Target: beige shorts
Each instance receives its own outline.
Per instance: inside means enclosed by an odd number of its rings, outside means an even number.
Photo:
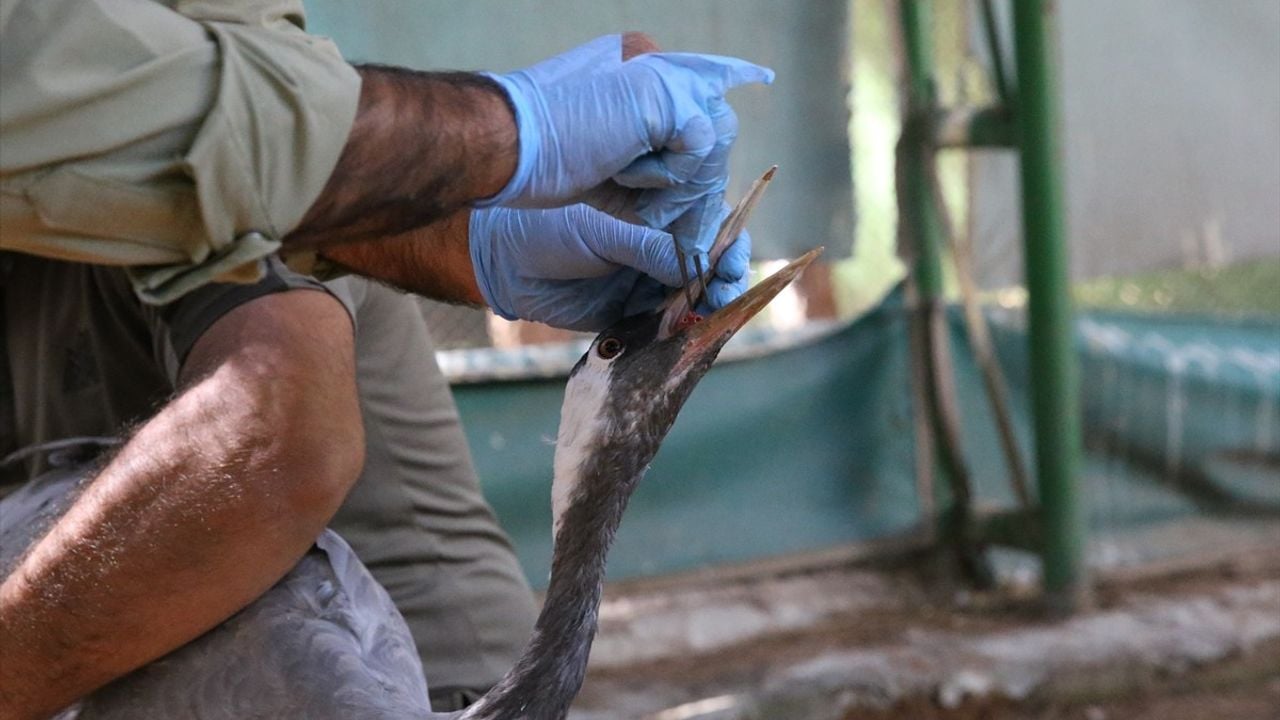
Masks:
[[[213,280],[252,281],[261,276],[261,260],[278,249],[281,237],[295,227],[323,188],[344,145],[357,110],[360,80],[329,40],[305,34],[299,0],[178,0],[166,3],[141,0],[0,0],[0,248],[60,259],[128,267],[136,291],[147,302],[165,303]]]

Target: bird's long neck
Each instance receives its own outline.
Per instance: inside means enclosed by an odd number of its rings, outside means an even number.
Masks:
[[[560,520],[555,539],[551,574],[544,604],[530,642],[514,668],[462,717],[468,719],[497,719],[558,720],[565,716],[585,677],[587,662],[597,625],[597,617],[604,581],[606,556],[630,496],[657,448],[659,437],[637,449],[634,435],[625,447],[611,447],[607,442],[585,459],[577,477],[570,479],[574,492]]]

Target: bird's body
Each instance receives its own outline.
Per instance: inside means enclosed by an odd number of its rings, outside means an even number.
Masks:
[[[387,594],[338,534],[326,530],[295,568],[256,601],[198,639],[94,693],[58,716],[58,720],[165,720],[169,719],[234,720],[305,718],[317,720],[399,720],[430,717],[427,689],[412,635]],[[28,484],[0,503],[0,567],[10,567],[17,552],[29,545],[35,533],[62,510],[91,466],[52,472]]]
[[[584,680],[604,582],[606,557],[628,501],[688,396],[728,339],[815,258],[817,249],[767,279],[701,323],[678,322],[688,312],[676,295],[664,308],[622,320],[599,335],[569,376],[557,442],[553,486],[554,544],[551,576],[544,605],[522,657],[500,682],[467,710],[448,714],[431,713],[425,684],[409,630],[386,594],[342,540],[329,531],[284,579],[244,610],[186,646],[92,694],[58,720],[166,719],[203,720],[302,718],[316,720],[561,720]],[[68,495],[76,481],[63,477],[34,483],[0,504],[0,547],[25,547],[56,497]],[[725,226],[736,236],[745,213]]]
[[[139,718],[199,718],[203,720],[231,720],[287,718],[397,720],[428,717],[429,702],[421,665],[410,631],[388,595],[337,534],[326,530],[290,573],[255,602],[197,640],[89,696],[80,709],[78,720],[135,720]]]

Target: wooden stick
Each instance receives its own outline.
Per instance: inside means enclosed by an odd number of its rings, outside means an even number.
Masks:
[[[709,268],[703,276],[691,280],[686,287],[674,292],[668,299],[663,311],[663,320],[660,333],[665,337],[686,314],[693,310],[692,302],[700,298],[694,293],[709,283],[723,254],[744,229],[751,214],[763,196],[777,169],[776,165],[771,167],[754,182],[746,194],[736,205],[722,223],[709,253]]]

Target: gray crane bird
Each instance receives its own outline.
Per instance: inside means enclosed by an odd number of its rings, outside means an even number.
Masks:
[[[555,453],[552,492],[554,543],[549,587],[531,639],[518,662],[492,690],[464,712],[433,714],[410,633],[386,594],[337,535],[327,531],[308,555],[281,581],[253,604],[201,638],[100,690],[60,716],[59,720],[175,719],[212,720],[303,718],[314,720],[556,720],[564,718],[583,681],[594,636],[605,574],[606,556],[628,502],[687,398],[728,340],[782,290],[822,251],[818,247],[763,281],[719,311],[694,323],[688,314],[695,296],[677,291],[659,310],[630,317],[601,332],[572,370],[567,383]],[[772,170],[726,220],[711,254],[712,265],[739,232]],[[29,511],[49,513],[51,491],[48,486],[15,498]],[[21,525],[11,506],[4,513]]]

